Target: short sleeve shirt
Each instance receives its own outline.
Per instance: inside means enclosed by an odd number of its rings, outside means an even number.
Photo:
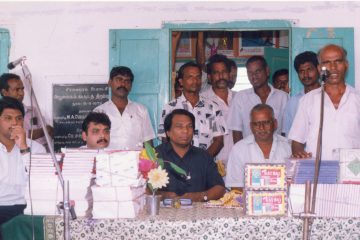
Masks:
[[[106,113],[110,119],[111,123],[110,138],[110,143],[108,147],[114,149],[133,150],[137,150],[143,148],[143,142],[148,141],[156,137],[155,136],[149,115],[146,107],[138,103],[129,100],[124,112],[121,115],[120,112],[114,103],[110,100],[95,108],[94,111]]]
[[[227,104],[218,96],[215,93],[212,88],[210,88],[201,94],[203,97],[213,101],[217,104],[222,112],[223,115],[225,120],[226,121],[228,117],[229,106],[233,98],[236,93],[228,89],[228,93]],[[228,134],[224,136],[224,146],[216,157],[217,159],[221,160],[226,164],[228,159],[229,153],[233,145],[233,137],[232,132],[228,132]]]
[[[261,99],[255,92],[253,88],[249,88],[238,92],[235,96],[230,106],[229,113],[227,121],[228,128],[231,130],[241,131],[244,137],[251,135],[250,122],[250,113],[252,108],[256,105],[261,103]],[[270,105],[273,109],[276,118],[278,123],[277,133],[281,135],[282,128],[282,124],[283,116],[286,104],[288,100],[288,94],[283,91],[276,89],[269,85],[271,92],[266,100],[266,104]]]
[[[286,135],[287,137],[289,132],[294,118],[297,110],[300,98],[305,95],[304,90],[302,90],[302,91],[291,97],[290,98],[286,105],[284,114],[283,127],[283,131]]]
[[[244,187],[244,182],[245,164],[250,163],[285,163],[286,159],[291,156],[291,147],[288,139],[279,135],[274,134],[273,139],[273,143],[272,145],[269,159],[265,159],[262,151],[258,145],[255,140],[254,135],[250,135],[236,143],[232,149],[229,156],[229,160],[227,166],[226,187]]]
[[[227,129],[225,121],[221,111],[216,103],[205,98],[200,95],[200,99],[198,103],[193,108],[191,103],[187,101],[183,94],[181,96],[171,101],[167,104],[163,108],[159,126],[158,131],[158,137],[166,137],[164,127],[164,123],[165,117],[175,109],[184,109],[194,114],[195,118],[195,130],[193,140],[193,145],[201,148],[205,150],[211,145],[214,137],[221,136],[227,134]]]
[[[169,183],[167,187],[161,190],[172,192],[174,192],[178,195],[182,195],[189,192],[200,192],[208,190],[216,185],[224,186],[224,182],[222,178],[219,174],[215,163],[210,155],[204,150],[197,147],[191,146],[187,153],[186,153],[182,159],[173,149],[171,143],[167,142],[160,145],[156,148],[157,154],[158,152],[160,158],[173,163],[185,170],[190,177],[190,179],[186,179],[181,177],[172,170],[170,168],[169,163],[164,162],[165,168],[169,175]]]
[[[356,91],[353,87],[346,85],[346,89],[340,101],[338,109],[335,108],[329,96],[325,92],[324,99],[324,117],[323,126],[322,149],[322,159],[327,160],[339,160],[338,150],[342,148],[360,148],[360,93]],[[305,144],[305,151],[312,153],[312,156],[316,156],[316,150],[320,118],[321,88],[317,88],[306,94],[300,99],[299,106],[289,133],[289,139]]]

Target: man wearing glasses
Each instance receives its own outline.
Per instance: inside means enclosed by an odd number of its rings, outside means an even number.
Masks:
[[[249,114],[251,110],[256,104],[265,103],[269,105],[274,109],[275,117],[278,121],[278,127],[277,132],[281,135],[282,125],[282,120],[286,104],[288,100],[288,94],[283,91],[276,89],[268,83],[270,72],[270,70],[263,56],[252,56],[246,61],[246,66],[248,78],[252,86],[252,88],[242,90],[237,93],[233,99],[228,113],[227,122],[228,129],[232,130],[234,143],[251,134],[251,131],[248,124],[250,120],[249,118]]]
[[[130,150],[137,150],[142,148],[144,142],[149,141],[152,145],[152,140],[155,136],[147,109],[141,104],[129,100],[128,96],[131,90],[134,76],[130,68],[123,66],[117,66],[112,69],[110,73],[110,77],[108,84],[111,89],[111,99],[103,104],[95,108],[94,111],[106,113],[110,119],[112,126],[110,136],[111,141],[108,148]]]
[[[246,163],[285,163],[285,159],[291,156],[291,147],[288,139],[275,133],[278,125],[272,107],[266,104],[259,104],[252,108],[250,115],[250,127],[252,134],[238,142],[234,145],[230,153],[227,168],[226,186],[234,189],[238,189],[242,190],[244,186],[244,171]]]

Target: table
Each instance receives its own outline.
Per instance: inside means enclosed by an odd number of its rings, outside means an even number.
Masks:
[[[153,217],[149,217],[144,212],[134,219],[107,219],[89,220],[84,218],[80,218],[71,222],[72,233],[72,239],[91,239],[95,240],[106,239],[112,240],[119,239],[163,240],[174,239],[188,240],[209,239],[227,239],[231,240],[240,239],[275,239],[302,239],[302,226],[303,222],[300,218],[286,217],[245,217],[239,209],[209,208],[205,208],[202,204],[196,203],[193,208],[183,209],[161,208],[159,216]],[[311,239],[333,239],[360,240],[360,215],[359,218],[316,218],[311,229]],[[48,240],[59,239],[63,238],[63,222],[61,217],[46,217],[44,223],[45,233],[46,231]]]

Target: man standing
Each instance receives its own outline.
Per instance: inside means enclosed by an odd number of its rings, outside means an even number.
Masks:
[[[314,52],[308,51],[301,53],[295,57],[294,63],[294,67],[298,75],[299,80],[304,85],[304,89],[295,95],[290,98],[286,106],[284,116],[284,132],[287,137],[297,110],[299,101],[301,97],[312,90],[320,87],[319,78],[319,74],[317,69],[318,65],[318,61],[317,56]]]
[[[230,153],[227,169],[226,186],[228,187],[242,189],[244,186],[244,172],[246,163],[260,163],[264,164],[269,163],[285,163],[285,159],[291,156],[291,149],[290,144],[286,138],[275,133],[277,126],[277,121],[274,116],[274,112],[270,105],[264,104],[258,104],[251,110],[250,117],[251,115],[250,127],[252,132],[253,133],[235,144]]]
[[[235,93],[229,89],[230,74],[230,70],[229,59],[223,55],[216,54],[210,57],[207,65],[208,77],[212,86],[211,88],[201,94],[204,97],[216,103],[222,112],[222,113],[226,121],[228,115],[229,107]],[[222,161],[223,164],[226,165],[228,158],[229,153],[233,145],[233,141],[232,132],[224,136],[224,145],[219,153],[216,158]]]
[[[202,149],[195,147],[191,144],[195,128],[195,118],[193,114],[183,109],[176,109],[167,115],[164,121],[164,127],[168,141],[158,146],[156,150],[160,157],[175,164],[185,170],[190,177],[189,179],[182,178],[172,171],[171,167],[165,161],[165,168],[169,174],[169,183],[167,187],[162,189],[161,193],[164,198],[189,198],[197,202],[202,202],[221,198],[225,194],[225,189],[223,180],[217,171],[216,166],[212,158],[207,152]]]
[[[224,119],[221,112],[216,103],[201,96],[199,94],[201,86],[201,67],[197,64],[193,62],[188,62],[181,66],[178,72],[180,82],[183,87],[183,94],[179,97],[166,104],[163,109],[158,132],[158,136],[163,138],[164,141],[166,141],[165,137],[164,120],[169,113],[175,109],[184,109],[190,112],[195,116],[196,126],[194,134],[193,145],[208,151],[208,152],[213,158],[217,155],[223,146],[223,136],[227,133]]]
[[[137,150],[142,148],[144,142],[148,141],[152,144],[152,140],[155,136],[147,109],[143,105],[129,100],[128,96],[131,90],[134,77],[132,71],[127,67],[123,66],[113,67],[110,73],[110,77],[108,84],[111,89],[111,99],[103,104],[95,108],[94,111],[107,113],[112,123],[111,140],[109,148]]]
[[[102,149],[108,147],[110,142],[110,134],[111,122],[108,116],[104,113],[90,112],[84,120],[82,124],[82,138],[86,143],[86,148],[91,149]]]
[[[280,69],[276,71],[275,71],[273,75],[272,80],[274,88],[281,90],[289,94],[290,93],[289,82],[289,74],[288,69]]]
[[[270,70],[265,60],[262,56],[253,56],[248,59],[246,63],[247,74],[250,82],[253,88],[243,90],[238,92],[234,98],[230,107],[227,124],[229,129],[233,130],[234,143],[251,134],[249,123],[250,111],[256,105],[260,103],[265,103],[271,106],[274,110],[276,118],[278,122],[278,129],[277,131],[280,135],[282,128],[282,120],[286,103],[288,99],[288,94],[280,90],[273,88],[268,82]]]
[[[47,148],[47,144],[41,124],[40,119],[39,121],[40,116],[36,110],[30,107],[24,105],[25,112],[24,123],[24,127],[26,131],[27,136],[43,145]],[[0,76],[0,87],[1,95],[11,97],[16,99],[21,102],[23,102],[24,96],[24,86],[22,81],[18,75],[10,73],[5,73]],[[47,125],[46,128],[50,136],[53,137],[53,127]]]
[[[324,86],[325,95],[324,98],[324,114],[322,144],[322,159],[327,160],[339,160],[339,154],[338,150],[342,148],[360,148],[360,94],[352,87],[345,83],[345,76],[348,69],[348,62],[346,58],[346,50],[339,45],[329,44],[320,49],[318,55],[319,62],[318,71],[320,72],[322,67],[326,67],[329,72],[329,76],[326,80]],[[318,88],[304,95],[300,100],[298,109],[288,136],[292,140],[292,152],[294,157],[308,157],[316,155],[317,142],[320,119],[321,88]]]
[[[25,194],[27,178],[27,166],[24,164],[29,161],[30,153],[44,153],[46,152],[44,147],[38,143],[30,140],[26,138],[26,133],[23,127],[24,109],[22,103],[15,99],[10,97],[3,97],[0,101],[0,225],[14,217],[23,213],[26,206]]]

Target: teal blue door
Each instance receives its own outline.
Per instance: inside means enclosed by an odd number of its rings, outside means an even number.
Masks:
[[[9,56],[10,42],[9,31],[5,29],[0,28],[0,75],[8,72],[7,65],[9,61]]]
[[[110,50],[109,69],[117,65],[122,65],[131,68],[134,74],[134,80],[131,92],[129,98],[146,106],[149,112],[155,133],[157,132],[158,120],[160,116],[163,105],[169,101],[169,84],[171,80],[169,72],[170,71],[169,48],[169,34],[168,30],[152,29],[154,30],[144,29],[138,29],[134,30],[110,30]]]
[[[269,82],[272,82],[272,76],[274,72],[280,69],[289,69],[289,49],[284,49],[268,47],[264,47],[264,57],[269,66],[270,70],[270,77]]]
[[[354,62],[354,32],[353,28],[308,28],[310,29],[302,28],[292,28],[291,40],[292,54],[291,58],[292,62],[298,54],[304,51],[313,51],[316,53],[322,47],[327,44],[331,43],[343,46],[347,51],[347,58],[349,62],[349,69],[346,78],[346,82],[351,85],[355,87]],[[291,66],[292,70],[291,79],[291,83],[292,95],[300,91],[303,87],[299,80],[296,72],[293,66]]]

